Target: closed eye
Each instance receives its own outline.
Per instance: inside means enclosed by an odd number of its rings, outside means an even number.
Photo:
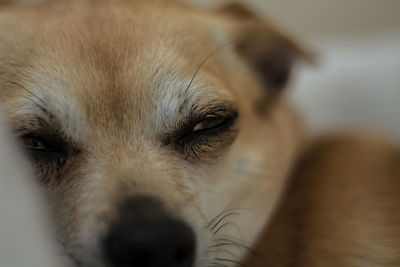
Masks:
[[[231,140],[236,129],[235,125],[239,114],[235,111],[219,110],[218,111],[209,113],[205,115],[198,117],[198,119],[189,121],[179,132],[178,137],[176,140],[176,148],[180,151],[186,154],[194,154],[198,155],[204,152],[211,152],[216,148],[221,148]]]
[[[66,141],[61,137],[55,134],[45,133],[40,133],[26,132],[19,135],[19,137],[22,147],[35,163],[53,162],[59,165],[64,165],[68,155],[69,151],[69,147]]]
[[[200,119],[195,123],[190,132],[189,132],[183,137],[187,137],[193,135],[207,135],[211,136],[216,135],[225,131],[230,129],[228,128],[233,125],[236,120],[237,116],[237,112],[235,112],[231,114],[209,114]]]
[[[211,129],[220,127],[224,124],[230,121],[230,117],[227,117],[215,115],[207,115],[204,119],[196,124],[193,128],[192,133],[202,131],[211,130]]]
[[[40,138],[32,134],[26,134],[20,137],[21,141],[21,142],[24,149],[31,152],[48,152],[52,149],[45,144],[45,141],[42,141],[42,138]]]

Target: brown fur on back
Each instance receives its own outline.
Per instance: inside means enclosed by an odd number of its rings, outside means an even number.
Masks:
[[[274,219],[260,239],[258,247],[245,266],[271,266],[275,267],[327,266],[400,266],[400,214],[398,210],[400,205],[400,150],[389,143],[368,137],[332,136],[315,141],[303,155],[292,175],[292,181]]]

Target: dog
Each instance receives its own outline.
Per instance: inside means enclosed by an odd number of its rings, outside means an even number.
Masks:
[[[314,214],[316,208],[325,209],[323,203],[335,205],[334,198],[321,189],[327,186],[318,180],[319,175],[329,175],[335,184],[335,168],[319,159],[325,157],[308,148],[298,114],[286,102],[284,95],[295,61],[311,59],[310,53],[273,25],[242,5],[233,3],[211,10],[198,10],[174,0],[52,0],[23,6],[5,2],[0,9],[0,104],[23,149],[29,157],[52,211],[56,236],[68,257],[76,266],[93,267],[119,267],[142,266],[157,267],[276,266],[329,266],[327,254],[319,253],[319,240],[327,223],[320,223],[315,231],[312,219],[305,216],[295,217],[304,210],[305,214]],[[326,239],[330,249],[320,246],[323,253],[332,250],[331,257],[353,252],[347,243],[343,251]],[[340,159],[348,145],[344,142],[338,149],[335,144],[322,150]],[[370,264],[376,263],[369,249],[357,253]],[[334,213],[320,220],[348,218]],[[345,235],[354,228],[331,229]],[[299,160],[316,155],[316,160]],[[366,170],[359,170],[360,178]],[[381,257],[380,250],[373,250]]]
[[[50,1],[29,5],[3,4],[0,16],[0,70],[1,106],[36,171],[36,176],[46,191],[46,196],[51,206],[59,242],[63,244],[66,254],[79,266],[230,266],[238,263],[270,217],[282,191],[289,171],[301,142],[300,124],[295,113],[280,97],[289,77],[295,59],[306,56],[303,49],[271,25],[238,4],[229,4],[215,10],[198,10],[176,1],[154,0],[76,0],[72,1]]]

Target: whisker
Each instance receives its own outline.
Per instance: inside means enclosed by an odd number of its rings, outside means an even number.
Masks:
[[[210,251],[209,252],[209,253],[214,252],[212,253],[220,252],[224,252],[229,254],[235,257],[237,256],[231,251],[225,248],[218,248],[218,249]]]
[[[250,242],[246,240],[238,238],[239,237],[228,236],[230,235],[224,235],[224,237],[222,238],[214,239],[214,241],[228,241],[235,242],[239,243],[240,242],[249,244]]]
[[[215,239],[212,241],[221,242],[229,242],[227,243],[238,245],[247,249],[250,249],[250,247],[248,246],[235,241],[227,238],[217,238],[219,239]]]
[[[214,224],[214,222],[220,218],[220,216],[222,216],[226,213],[234,211],[242,211],[240,210],[248,211],[252,211],[251,209],[243,208],[230,208],[232,209],[228,209],[224,210],[217,215],[212,219],[211,220],[206,226],[206,228],[210,228],[209,227]]]
[[[218,228],[218,229],[213,232],[213,235],[216,235],[220,230],[229,225],[237,226],[236,227],[238,230],[239,228],[236,223],[232,222],[228,222],[226,223],[225,223]],[[240,230],[239,231],[240,233]]]
[[[66,243],[57,237],[54,237],[55,240],[64,247],[66,247]]]
[[[22,89],[39,101],[41,104],[38,103],[34,101],[31,101],[37,106],[46,114],[51,118],[54,118],[54,115],[50,112],[49,111],[45,106],[47,105],[46,102],[39,97],[30,90],[27,89],[27,88],[20,84],[14,81],[11,81],[10,84],[14,85]]]
[[[209,267],[228,267],[228,265],[220,263],[213,263],[210,265],[207,266]]]
[[[226,239],[215,239],[214,241],[218,242],[222,242],[224,243],[220,243],[210,246],[210,248],[214,247],[223,246],[233,246],[237,247],[241,252],[243,248],[244,249],[245,249],[253,255],[254,255],[258,254],[255,251],[255,250],[248,246],[232,240]]]
[[[229,262],[237,264],[241,266],[246,267],[244,264],[238,261],[230,259],[218,258],[217,258],[214,260],[220,261]]]
[[[210,246],[210,248],[224,246],[236,246],[240,251],[242,250],[240,245],[239,244],[235,244],[235,243],[230,242],[228,243],[221,243]]]
[[[69,260],[70,258],[74,264],[75,265],[78,267],[82,267],[83,265],[83,263],[79,260],[72,254],[71,253],[67,253],[66,256],[68,256]]]
[[[43,104],[46,105],[46,103],[39,97],[31,91],[29,90],[25,87],[21,85],[21,84],[14,81],[13,81],[9,82],[9,83],[18,87],[26,91],[27,92],[36,99]]]
[[[213,230],[226,218],[230,216],[235,215],[239,216],[240,214],[237,212],[232,212],[228,213],[221,217],[211,228],[211,230]]]
[[[219,47],[207,56],[200,64],[197,68],[188,85],[185,91],[187,92],[191,86],[195,78],[199,72],[200,70],[210,58],[216,54],[223,49],[232,44],[237,40],[233,40]]]

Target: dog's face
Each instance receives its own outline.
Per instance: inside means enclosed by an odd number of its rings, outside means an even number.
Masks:
[[[296,120],[279,96],[289,74],[292,61],[300,51],[295,45],[241,6],[231,5],[212,11],[198,11],[174,1],[138,0],[76,0],[21,6],[6,5],[0,9],[0,86],[1,106],[31,159],[38,178],[46,190],[56,223],[58,235],[68,255],[80,266],[152,266],[197,267],[234,265],[247,250],[270,215],[285,182],[285,177],[297,148],[299,136]]]

